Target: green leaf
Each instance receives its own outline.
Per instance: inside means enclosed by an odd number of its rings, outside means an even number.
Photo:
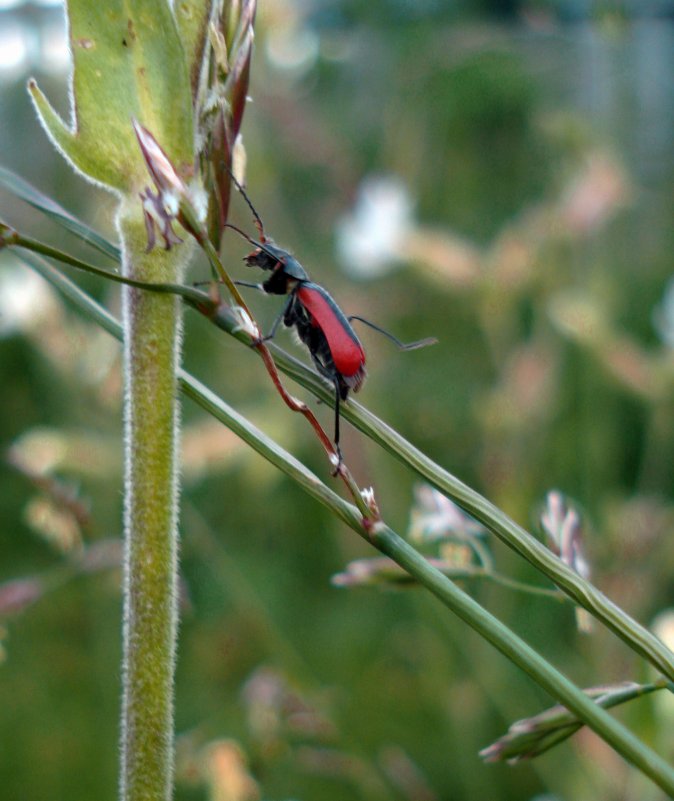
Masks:
[[[47,216],[59,225],[72,233],[81,240],[116,262],[120,262],[120,253],[117,247],[82,221],[75,217],[56,202],[23,179],[4,167],[0,166],[0,185],[19,198]]]
[[[197,96],[204,54],[208,37],[208,25],[216,0],[183,0],[175,5],[175,15],[180,35],[187,58],[193,99]]]
[[[193,134],[189,77],[182,45],[170,7],[165,0],[108,0],[104,3],[93,3],[89,0],[69,0],[67,5],[70,41],[74,62],[72,81],[72,128],[62,120],[33,81],[29,82],[29,88],[41,121],[55,145],[76,169],[95,182],[126,193],[138,191],[147,183],[146,171],[131,124],[132,118],[136,118],[152,132],[180,171],[188,175],[193,163]]]

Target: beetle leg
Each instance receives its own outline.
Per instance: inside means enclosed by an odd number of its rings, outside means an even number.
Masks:
[[[294,295],[291,294],[285,303],[282,310],[275,320],[269,333],[260,340],[262,342],[270,341],[274,338],[282,321],[283,321],[294,300]]]
[[[357,315],[350,315],[347,321],[357,320],[365,324],[394,342],[400,350],[413,350],[435,344],[439,341],[434,337],[427,338],[409,343],[404,343],[392,334],[379,326],[364,318]]]
[[[336,453],[338,458],[338,462],[335,468],[334,475],[338,473],[343,460],[341,449],[339,444],[340,436],[340,410],[341,392],[338,378],[334,376],[333,380],[335,389],[335,419],[334,442]]]

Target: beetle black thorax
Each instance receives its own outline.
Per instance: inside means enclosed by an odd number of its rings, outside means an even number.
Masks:
[[[262,243],[255,250],[244,259],[248,265],[272,272],[272,276],[263,283],[263,290],[270,294],[277,294],[282,295],[289,294],[297,284],[309,280],[308,274],[297,260],[287,251],[277,246],[272,240],[267,239]]]

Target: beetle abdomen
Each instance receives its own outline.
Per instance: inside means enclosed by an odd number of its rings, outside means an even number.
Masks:
[[[326,290],[313,282],[303,282],[296,291],[297,299],[310,315],[312,324],[319,328],[325,336],[335,368],[343,377],[347,385],[354,391],[358,391],[365,378],[365,354],[361,344],[346,317]]]

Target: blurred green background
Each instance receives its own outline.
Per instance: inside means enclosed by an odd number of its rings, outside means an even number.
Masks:
[[[364,315],[405,339],[438,336],[435,348],[402,354],[373,332],[364,331],[370,377],[359,399],[423,450],[527,526],[535,526],[541,501],[555,487],[576,500],[585,513],[584,537],[596,584],[641,622],[672,626],[674,389],[674,3],[351,0],[263,0],[259,13],[251,95],[244,126],[249,190],[270,235],[293,252],[349,313]],[[182,515],[182,607],[176,705],[179,752],[176,800],[270,799],[458,801],[652,799],[663,797],[594,736],[584,731],[537,761],[514,767],[482,764],[477,754],[515,721],[548,706],[550,699],[424,592],[332,587],[330,579],[352,559],[373,555],[366,545],[201,411],[185,401]],[[114,799],[116,792],[121,625],[116,546],[122,513],[119,348],[6,253],[0,255],[0,434],[2,442],[0,583],[0,608],[0,798],[36,801]],[[113,238],[111,200],[69,172],[36,123],[24,86],[32,73],[64,114],[68,107],[62,12],[57,5],[8,2],[0,4],[0,161]],[[475,581],[465,588],[582,686],[650,676],[639,660],[604,630],[578,634],[571,607]],[[187,311],[185,366],[330,482],[326,462],[306,424],[281,405],[255,356]],[[374,484],[387,523],[406,532],[416,479],[348,426],[342,448],[360,484]],[[661,754],[674,756],[672,698],[653,696],[616,713]],[[79,253],[77,244],[5,193],[0,193],[0,216],[22,230]],[[544,582],[496,541],[491,543],[499,571],[522,581]],[[76,279],[117,312],[118,289],[78,275]],[[248,246],[232,238],[224,251],[235,275],[251,280],[241,260]],[[252,298],[268,324],[279,309],[273,297]],[[234,198],[234,217],[245,227],[252,222],[240,198]],[[207,274],[202,264],[194,265],[194,280]],[[279,341],[297,351],[286,332]]]

